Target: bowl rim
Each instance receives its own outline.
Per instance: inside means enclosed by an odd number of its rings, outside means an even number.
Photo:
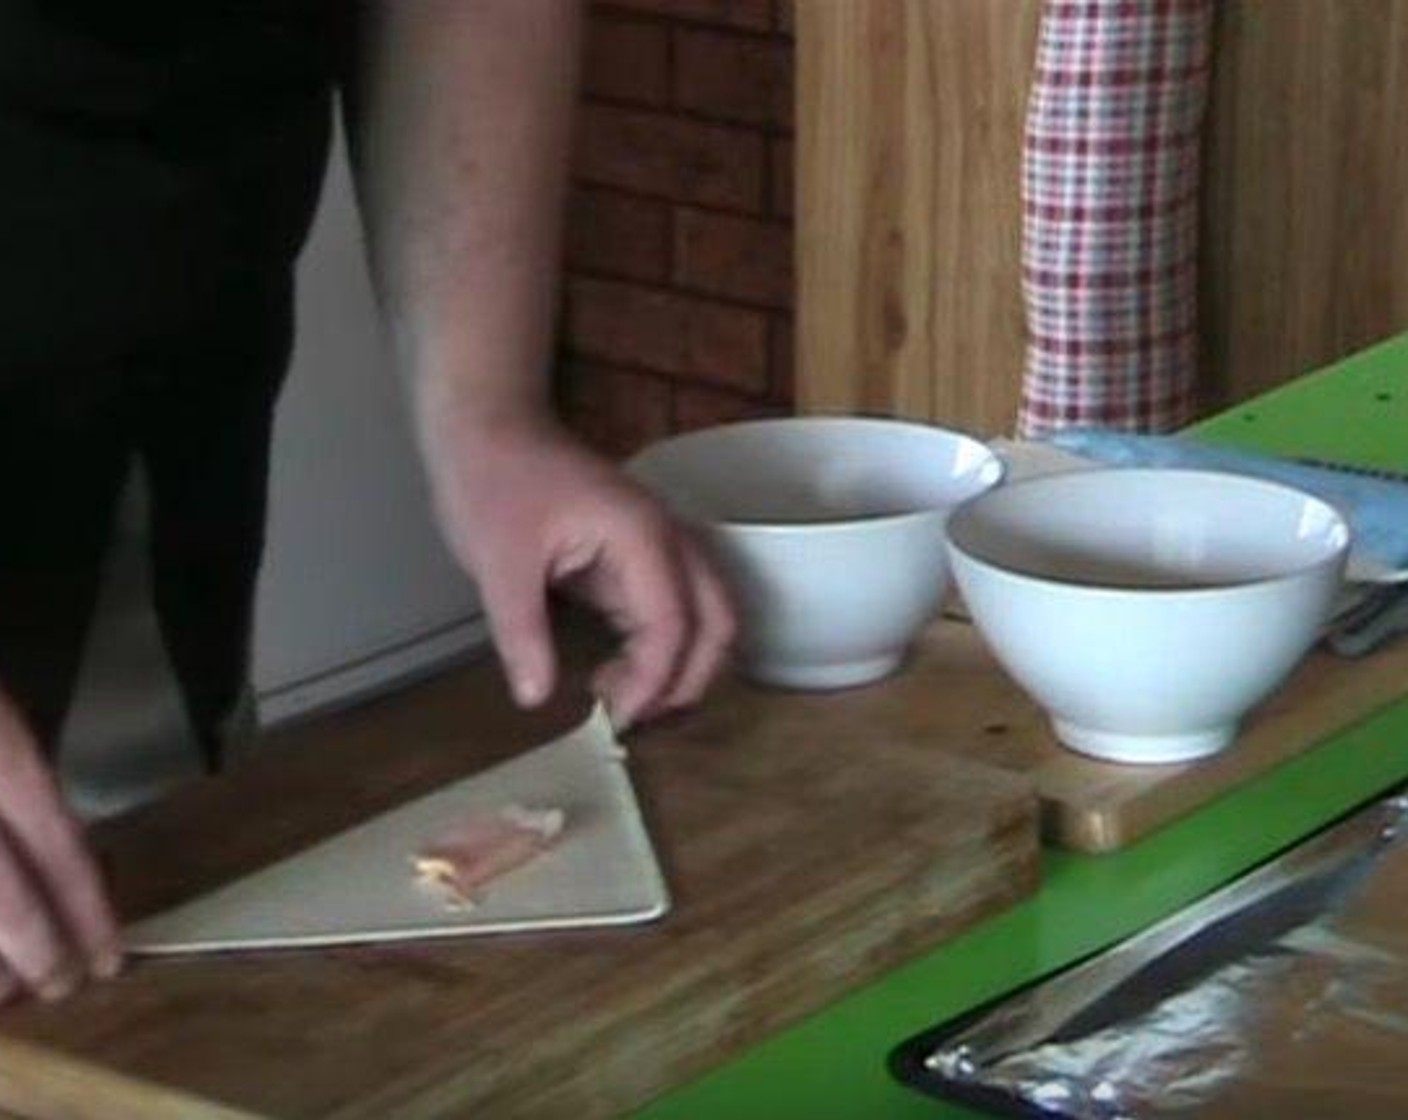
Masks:
[[[955,537],[953,521],[961,531],[963,517],[972,518],[979,512],[974,509],[991,491],[978,495],[953,514],[945,542],[950,554],[1012,581],[1037,587],[1058,588],[1089,595],[1107,597],[1158,597],[1186,599],[1216,596],[1295,582],[1326,569],[1342,568],[1347,560],[1354,536],[1349,518],[1335,503],[1288,484],[1229,471],[1188,468],[1100,466],[1089,470],[1077,469],[1015,481],[1002,488],[1004,493],[1053,483],[1078,476],[1111,475],[1155,477],[1190,477],[1232,482],[1295,497],[1322,508],[1342,530],[1341,544],[1322,557],[1274,574],[1192,587],[1165,586],[1123,587],[1096,582],[1042,575],[1009,567],[962,546]]]
[[[817,521],[787,522],[732,517],[698,518],[674,514],[688,523],[707,529],[762,536],[853,532],[948,517],[969,503],[1003,485],[1009,472],[1005,460],[988,442],[968,432],[938,424],[901,418],[858,414],[816,414],[754,418],[711,425],[672,435],[642,448],[624,461],[623,469],[635,482],[649,489],[649,485],[633,473],[637,465],[663,449],[723,432],[748,428],[779,427],[869,427],[907,430],[951,438],[982,453],[985,458],[984,466],[995,469],[992,479],[974,494],[948,506],[938,506],[896,513],[881,513]]]

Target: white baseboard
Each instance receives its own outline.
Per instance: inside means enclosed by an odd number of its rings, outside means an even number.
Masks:
[[[257,694],[259,723],[262,728],[274,727],[353,704],[400,687],[474,655],[488,651],[489,643],[487,624],[481,616],[463,619],[319,674]]]

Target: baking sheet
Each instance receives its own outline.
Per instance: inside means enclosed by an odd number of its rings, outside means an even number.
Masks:
[[[629,924],[659,918],[670,908],[668,891],[631,785],[625,750],[617,742],[605,712],[600,707],[583,724],[557,740],[408,803],[217,890],[130,926],[125,932],[129,951],[144,954],[318,946],[516,931]],[[562,808],[567,821],[562,840],[546,854],[488,886],[472,911],[448,910],[440,893],[417,883],[407,857],[470,810],[496,810],[514,802],[532,808]]]
[[[1007,1115],[1112,1120],[1198,1116],[1216,1120],[1274,1116],[1408,1115],[1408,801],[1401,794],[1377,803],[1182,912],[1085,962],[900,1048],[892,1064],[902,1079],[928,1092]]]

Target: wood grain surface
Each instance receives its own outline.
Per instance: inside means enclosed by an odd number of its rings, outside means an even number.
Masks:
[[[618,1115],[1031,892],[1038,876],[1037,811],[1027,781],[946,752],[908,717],[909,689],[881,689],[890,706],[865,693],[819,698],[764,692],[731,682],[700,712],[632,738],[633,771],[675,898],[675,912],[656,926],[621,931],[523,935],[386,948],[216,957],[140,963],[124,977],[55,1007],[28,1006],[0,1016],[0,1104],[26,1116],[134,1120],[166,1117],[594,1117]],[[497,673],[478,665],[350,714],[282,736],[243,768],[102,829],[100,842],[126,913],[142,914],[263,863],[395,803],[556,734],[585,713],[585,697],[564,700],[555,711],[529,720],[507,711]]]
[[[949,422],[991,435],[1011,431],[1020,383],[1024,335],[1020,289],[1020,180],[1022,125],[1037,25],[1038,0],[864,0],[866,2],[798,4],[798,406],[805,411],[873,412]]]
[[[1024,331],[1020,290],[1020,155],[1039,5],[1035,0],[867,0],[863,3],[798,4],[798,404],[803,410],[879,412],[946,423],[991,436],[1011,432],[1019,401]],[[1204,412],[1233,404],[1403,329],[1408,319],[1408,204],[1401,185],[1408,180],[1408,0],[1218,0],[1213,88],[1206,136],[1201,277]]]
[[[1205,175],[1203,278],[1204,359],[1210,408],[1239,401],[1403,329],[1408,319],[1408,201],[1402,185],[1408,181],[1408,2],[1401,0],[1219,0]]]
[[[1056,746],[1039,711],[1000,673],[970,626],[947,620],[931,627],[904,672],[874,688],[817,696],[765,692],[730,682],[703,711],[634,739],[634,769],[679,906],[658,928],[351,951],[301,953],[150,963],[61,1007],[30,1007],[0,1017],[0,1107],[33,1117],[401,1117],[614,1115],[718,1062],[855,985],[1020,897],[1035,883],[1033,784],[1049,837],[1094,852],[1120,847],[1305,750],[1399,696],[1408,684],[1408,642],[1357,662],[1315,655],[1250,722],[1232,751],[1188,766],[1131,768],[1088,760]],[[104,830],[101,841],[127,912],[149,912],[560,731],[585,710],[581,700],[529,719],[505,711],[496,674],[478,666],[282,738],[235,776],[204,783]]]
[[[1111,851],[1127,845],[1251,779],[1303,753],[1408,693],[1408,641],[1394,644],[1369,657],[1352,661],[1315,651],[1266,703],[1247,718],[1235,746],[1217,756],[1182,765],[1132,766],[1098,761],[1058,746],[1042,714],[996,666],[975,631],[965,623],[942,622],[927,632],[919,665],[942,666],[942,672],[913,672],[890,683],[888,697],[875,690],[857,694],[856,706],[892,705],[906,712],[905,735],[945,744],[947,750],[1021,773],[1034,782],[1042,809],[1043,834],[1051,843],[1091,853]]]
[[[1332,734],[1346,729],[1408,693],[1408,643],[1400,643],[1362,660],[1347,660],[1324,653],[1313,654],[1281,689],[1248,719],[1234,748],[1213,758],[1178,766],[1138,768],[1114,766],[1063,751],[1032,772],[1042,798],[1045,829],[1052,841],[1081,850],[1099,852],[1119,848],[1286,761],[1313,749]]]
[[[807,699],[799,709],[823,726],[874,722],[893,727],[904,740],[931,744],[947,753],[1021,774],[1033,783],[1041,804],[1043,834],[1050,843],[1094,854],[1118,849],[1183,816],[1245,782],[1307,751],[1408,693],[1408,639],[1364,659],[1344,659],[1318,651],[1309,656],[1269,700],[1247,718],[1234,747],[1214,757],[1180,765],[1134,766],[1102,762],[1058,746],[1042,713],[998,667],[975,630],[967,622],[943,620],[925,632],[910,668],[880,686]]]

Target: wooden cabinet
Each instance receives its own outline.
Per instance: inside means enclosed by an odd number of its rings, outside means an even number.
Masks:
[[[1216,403],[1235,402],[1344,355],[1408,326],[1408,1],[1391,0],[1224,0],[1218,6],[1217,39],[1206,148],[1202,269],[1205,379]]]
[[[1019,273],[1021,136],[1040,0],[798,0],[798,399],[801,410],[858,410],[927,418],[995,435],[1012,427],[1019,392],[1023,334]],[[1204,384],[1209,408],[1246,397],[1408,325],[1408,0],[1219,0],[1204,176],[1202,282]]]

